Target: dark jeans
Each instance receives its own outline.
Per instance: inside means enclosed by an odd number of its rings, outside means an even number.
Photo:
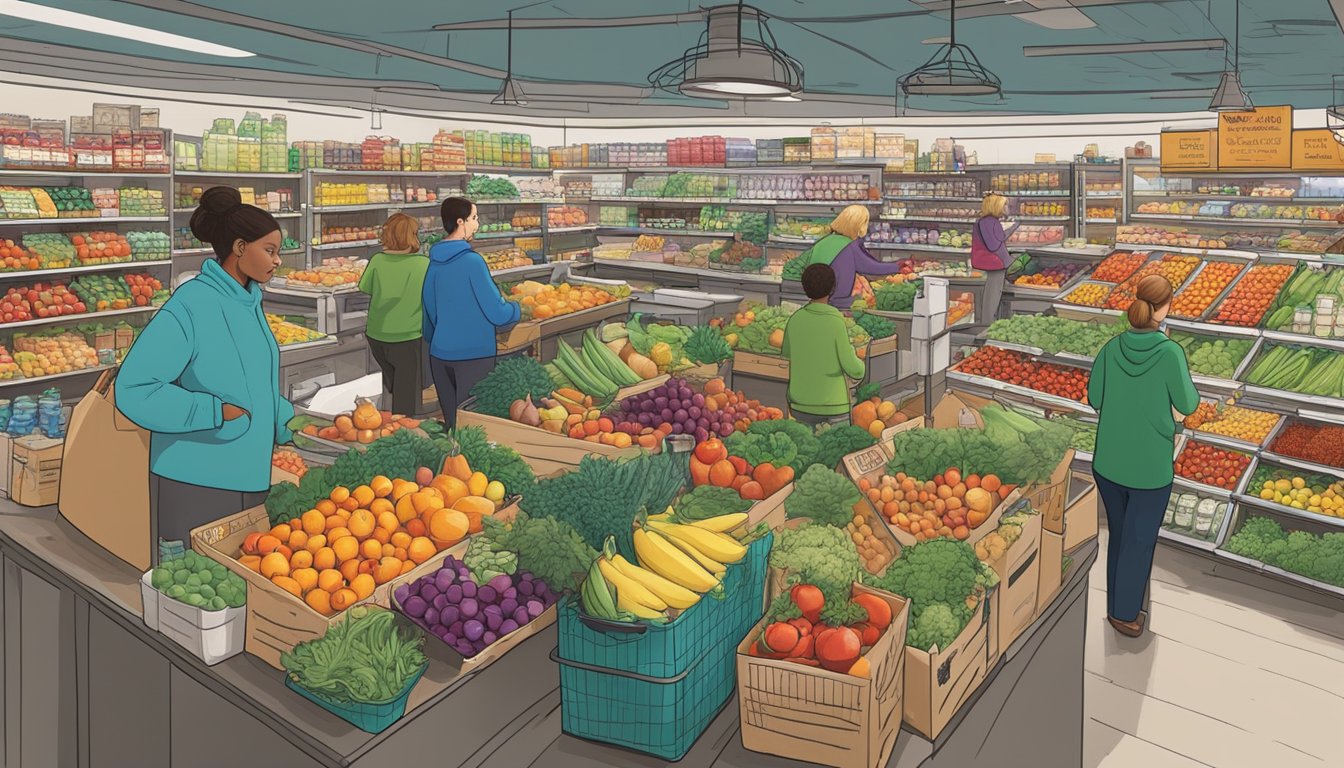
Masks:
[[[430,367],[445,424],[450,429],[456,429],[456,415],[459,404],[469,396],[472,388],[495,369],[496,357],[491,357],[460,361],[446,361],[430,356]]]
[[[1105,509],[1109,534],[1107,557],[1107,613],[1118,621],[1137,621],[1148,585],[1158,534],[1172,490],[1172,485],[1157,489],[1132,489],[1115,483],[1094,472],[1094,477]]]
[[[424,344],[418,339],[402,342],[384,342],[371,338],[367,338],[370,351],[381,370],[384,390],[391,394],[390,410],[396,415],[414,416],[422,412],[423,374],[422,365]]]
[[[182,542],[186,549],[191,549],[190,530],[264,504],[268,494],[267,490],[253,493],[202,487],[173,480],[150,473],[151,534],[154,544],[151,548],[153,562],[158,563],[158,541]]]

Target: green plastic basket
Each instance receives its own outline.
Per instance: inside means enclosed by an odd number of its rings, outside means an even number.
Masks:
[[[567,661],[552,653],[560,668],[563,732],[577,737],[616,745],[674,762],[683,758],[731,696],[735,687],[735,644],[725,642],[711,648],[685,670],[674,677],[660,678],[613,670]]]
[[[291,675],[285,674],[285,685],[305,698],[364,731],[371,733],[379,733],[392,725],[404,715],[410,693],[426,671],[428,665],[427,661],[407,682],[401,691],[392,698],[382,702],[362,703],[337,702],[310,691],[292,679]]]
[[[769,554],[773,541],[772,532],[752,543],[745,558],[728,568],[723,579],[725,594],[721,600],[708,594],[669,624],[622,623],[601,621],[582,615],[576,599],[566,599],[560,606],[558,617],[558,657],[565,662],[659,679],[669,679],[685,673],[692,665],[706,658],[711,649],[735,646],[763,615],[765,606],[765,586]]]

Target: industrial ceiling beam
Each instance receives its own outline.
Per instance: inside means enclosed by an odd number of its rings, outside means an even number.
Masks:
[[[1227,42],[1220,38],[1210,39],[1090,44],[1025,46],[1021,49],[1025,57],[1037,57],[1085,55],[1112,55],[1138,53],[1207,50],[1224,50]]]

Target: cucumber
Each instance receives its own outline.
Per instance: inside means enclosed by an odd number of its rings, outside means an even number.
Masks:
[[[585,335],[585,347],[590,346],[599,362],[603,364],[610,377],[618,384],[625,386],[632,386],[642,381],[611,349],[599,342],[595,334],[591,329]]]

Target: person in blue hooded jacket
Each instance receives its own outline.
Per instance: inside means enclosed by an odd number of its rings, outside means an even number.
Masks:
[[[470,242],[479,227],[478,213],[475,205],[465,198],[451,197],[442,201],[441,216],[448,237],[431,247],[429,254],[430,262],[423,286],[423,336],[429,347],[431,373],[445,423],[450,428],[455,428],[458,405],[478,382],[494,370],[497,352],[496,329],[519,322],[521,315],[521,305],[503,298],[483,258],[471,248]]]
[[[282,235],[274,216],[258,208],[243,204],[237,189],[215,186],[205,191],[189,223],[194,236],[212,246],[217,258],[207,260],[198,276],[182,284],[137,338],[119,371],[115,391],[115,405],[129,419],[150,433],[151,529],[159,542],[186,542],[191,529],[263,503],[270,485],[273,446],[292,439],[287,426],[295,411],[279,389],[279,348],[263,314],[260,285],[270,280],[279,266]]]

